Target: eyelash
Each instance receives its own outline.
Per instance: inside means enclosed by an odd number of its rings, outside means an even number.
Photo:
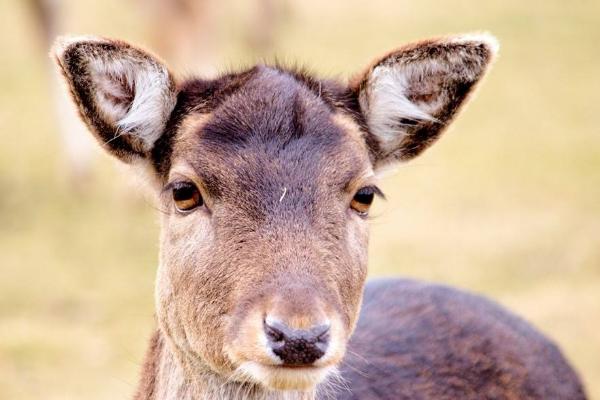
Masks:
[[[363,217],[367,217],[368,213],[376,195],[380,197],[384,197],[382,191],[377,187],[372,185],[360,188],[355,194],[352,199],[350,203],[350,208],[356,212],[359,216]]]

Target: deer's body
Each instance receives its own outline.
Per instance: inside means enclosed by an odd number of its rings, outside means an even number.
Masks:
[[[341,368],[341,375],[350,383],[351,393],[342,393],[339,398],[356,400],[369,399],[437,399],[441,400],[462,399],[585,399],[583,389],[572,369],[555,345],[525,321],[485,298],[444,286],[406,280],[377,280],[367,284],[359,323],[349,344],[349,350]]]
[[[369,205],[382,192],[377,187],[377,173],[385,165],[415,157],[438,138],[483,75],[495,52],[495,41],[486,35],[444,38],[407,45],[379,59],[349,84],[315,78],[305,73],[276,66],[261,66],[211,79],[176,80],[163,63],[147,53],[123,42],[94,38],[59,41],[54,53],[84,120],[107,151],[122,160],[149,171],[162,213],[160,261],[156,286],[157,332],[152,341],[137,396],[138,400],[252,399],[310,400],[318,398],[397,399],[584,399],[583,390],[574,372],[551,343],[524,322],[483,299],[446,288],[402,281],[372,283],[366,287],[362,314],[359,318],[366,278]]]

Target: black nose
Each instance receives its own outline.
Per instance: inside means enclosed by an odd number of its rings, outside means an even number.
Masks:
[[[270,346],[275,354],[283,361],[284,365],[295,366],[306,366],[312,364],[323,356],[326,352],[329,340],[329,324],[315,326],[307,330],[298,330],[290,328],[280,322],[264,322],[264,329]]]

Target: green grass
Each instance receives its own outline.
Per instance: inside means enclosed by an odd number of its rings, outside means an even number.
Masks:
[[[389,200],[378,204],[372,224],[370,275],[402,275],[444,282],[486,294],[519,313],[557,341],[584,378],[591,398],[600,399],[600,254],[600,132],[596,118],[600,101],[599,3],[588,0],[567,4],[558,0],[469,2],[465,1],[318,1],[314,0],[290,4],[285,23],[277,29],[276,52],[282,58],[301,61],[323,74],[345,76],[358,70],[373,57],[408,40],[447,33],[487,29],[500,37],[502,55],[472,104],[443,139],[420,159],[402,167],[382,184]],[[6,0],[0,4],[0,137],[0,272],[0,399],[123,399],[131,395],[153,321],[153,282],[157,256],[157,223],[153,207],[136,195],[109,159],[99,155],[93,180],[78,194],[69,187],[53,117],[46,72],[46,51],[38,43],[24,1]],[[143,42],[148,29],[132,2],[69,2],[69,31],[104,34]],[[254,58],[243,45],[241,28],[245,11],[239,0],[220,11],[220,55],[224,66],[251,63]],[[231,10],[231,22],[222,19]]]

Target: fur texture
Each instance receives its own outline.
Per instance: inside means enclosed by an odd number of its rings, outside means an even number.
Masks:
[[[365,192],[378,193],[376,171],[385,163],[413,158],[438,138],[483,75],[495,52],[494,41],[487,36],[442,38],[408,45],[381,58],[350,84],[318,79],[302,71],[262,65],[213,79],[193,79],[176,84],[166,68],[152,56],[123,42],[89,38],[59,42],[54,53],[85,122],[108,151],[125,161],[138,160],[152,168],[161,215],[160,261],[156,283],[157,333],[151,344],[136,400],[199,399],[287,399],[342,398],[359,394],[360,398],[396,398],[398,392],[409,398],[466,398],[485,389],[488,398],[552,398],[552,393],[573,393],[572,400],[584,396],[575,374],[548,341],[529,333],[521,321],[498,312],[498,327],[486,315],[497,309],[476,298],[460,301],[448,314],[442,306],[456,297],[452,292],[433,301],[428,290],[407,290],[400,282],[393,285],[392,296],[375,296],[368,290],[369,314],[380,317],[379,324],[361,322],[348,354],[364,357],[373,378],[365,381],[350,372],[352,361],[341,364],[349,382],[337,379],[336,368],[341,363],[359,317],[367,266],[368,226],[364,213]],[[326,346],[312,362],[291,366],[275,353],[273,340],[268,338],[267,321],[277,321],[291,332],[328,326]],[[179,187],[194,195],[194,209],[178,209]],[[547,379],[547,391],[530,391],[531,385],[517,385],[513,382],[541,382]],[[558,375],[554,371],[563,371],[564,382],[552,382]],[[421,345],[430,350],[432,359],[423,356]],[[471,359],[477,368],[453,359]],[[418,303],[414,308],[403,307],[412,299]],[[290,345],[291,350],[303,353],[302,346]],[[467,344],[482,341],[486,345],[471,347]],[[477,367],[478,360],[485,360],[484,368]],[[362,200],[361,212],[353,204]],[[535,370],[546,363],[553,368]]]
[[[377,157],[380,163],[386,163],[396,160],[407,160],[416,156],[437,139],[455,115],[491,63],[498,49],[497,41],[490,34],[479,34],[429,40],[403,47],[390,53],[377,61],[364,73],[356,78],[353,87],[357,91],[361,109],[370,131],[376,138],[379,145]]]
[[[126,161],[130,161],[132,155],[145,155],[153,148],[156,141],[163,133],[176,101],[176,94],[174,80],[165,66],[154,57],[141,50],[122,42],[92,37],[74,37],[58,39],[53,48],[53,53],[64,76],[75,101],[79,106],[80,113],[102,144],[114,154]]]

